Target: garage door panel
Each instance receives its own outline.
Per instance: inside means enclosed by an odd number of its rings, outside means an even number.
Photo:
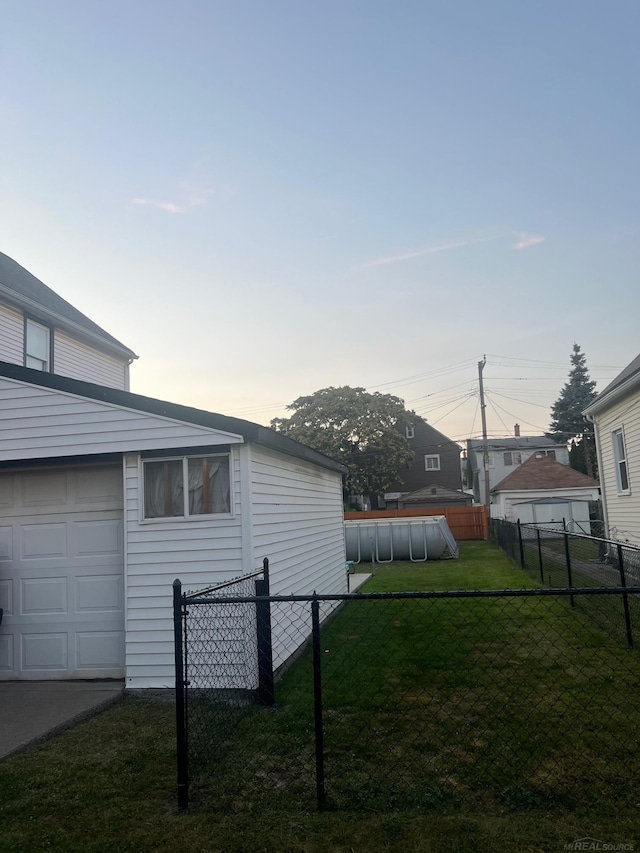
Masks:
[[[86,576],[76,578],[76,612],[81,613],[103,613],[123,610],[123,580],[121,575],[101,575],[99,576]]]
[[[101,632],[92,631],[90,632],[77,632],[76,637],[76,669],[81,670],[96,670],[116,668],[120,663],[124,654],[124,631]]]
[[[68,549],[67,544],[67,524],[58,522],[45,524],[26,524],[21,526],[21,559],[26,560],[46,558],[63,558],[67,556]]]
[[[22,496],[21,505],[26,508],[57,505],[65,507],[68,503],[68,493],[67,484],[68,480],[66,472],[49,472],[40,474],[31,473],[28,477],[23,477],[20,481],[22,485]]]
[[[21,605],[20,612],[22,616],[27,616],[51,614],[58,614],[69,615],[69,609],[66,577],[28,578],[22,580],[21,587]]]
[[[8,635],[0,635],[0,673],[13,673],[15,667],[14,662],[14,652],[13,648],[14,644],[14,636],[10,634]]]
[[[13,583],[12,579],[4,579],[0,581],[0,608],[2,608],[4,612],[4,618],[13,614]]]
[[[20,667],[23,672],[56,671],[64,674],[68,669],[68,632],[49,633],[33,632],[21,634],[21,656]]]
[[[78,522],[73,525],[72,534],[72,548],[77,556],[118,555],[122,554],[123,546],[123,538],[122,523],[119,519],[112,520],[95,520]]]
[[[40,679],[105,677],[118,678],[124,676],[124,605],[122,475],[120,467],[94,466],[89,468],[48,471],[0,472],[0,605],[5,612],[0,631],[0,679]]]

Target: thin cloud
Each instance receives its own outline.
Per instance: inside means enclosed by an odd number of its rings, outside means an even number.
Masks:
[[[200,207],[205,205],[214,193],[214,190],[205,186],[201,186],[188,181],[180,181],[179,188],[180,201],[162,201],[148,198],[138,197],[132,199],[132,204],[151,206],[172,214],[183,214],[195,207]]]
[[[527,249],[544,242],[546,238],[540,235],[532,235],[524,233],[517,233],[517,241],[512,246],[512,248],[518,250]]]
[[[451,250],[464,247],[475,244],[485,242],[491,238],[488,237],[483,237],[468,240],[452,241],[433,244],[416,251],[376,259],[358,266],[354,269],[364,269],[399,262],[414,258]]]

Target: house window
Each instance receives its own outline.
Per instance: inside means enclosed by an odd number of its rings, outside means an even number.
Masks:
[[[440,458],[439,454],[426,454],[424,458],[425,462],[425,470],[430,471],[440,471]]]
[[[541,450],[536,452],[540,454],[548,457],[554,460],[556,460],[556,451],[554,450]]]
[[[504,452],[504,465],[508,467],[511,466],[519,465],[522,463],[521,454],[520,452]]]
[[[51,371],[51,329],[30,319],[26,319],[25,324],[25,343],[24,364],[26,367],[49,372]]]
[[[626,494],[630,493],[630,488],[628,476],[625,439],[623,427],[612,431],[612,436],[614,459],[618,494]]]
[[[144,499],[144,519],[206,516],[231,513],[229,458],[226,454],[156,460],[144,460],[143,465]]]
[[[409,439],[413,439],[415,436],[415,431],[413,426],[406,426],[405,428],[406,438]]]

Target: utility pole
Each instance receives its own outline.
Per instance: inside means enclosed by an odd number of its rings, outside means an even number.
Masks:
[[[479,386],[482,428],[483,448],[484,483],[485,503],[489,514],[490,500],[489,465],[488,442],[486,420],[486,406],[484,394],[483,377],[483,370],[486,363],[486,354],[481,361],[478,362]]]

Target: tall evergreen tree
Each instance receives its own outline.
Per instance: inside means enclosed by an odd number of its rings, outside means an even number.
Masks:
[[[593,434],[593,426],[584,416],[582,412],[596,396],[595,381],[590,379],[586,363],[586,356],[575,342],[570,360],[572,365],[568,379],[551,409],[552,419],[547,436],[566,442],[572,442],[571,466],[580,470],[584,459],[584,469],[588,476],[594,477],[595,462]]]

